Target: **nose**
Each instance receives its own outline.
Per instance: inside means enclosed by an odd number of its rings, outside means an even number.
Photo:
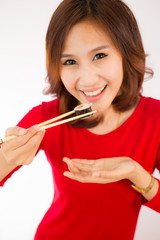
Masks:
[[[98,74],[95,68],[92,64],[84,64],[79,70],[79,86],[83,87],[84,88],[89,88],[97,86],[98,81],[99,79]]]

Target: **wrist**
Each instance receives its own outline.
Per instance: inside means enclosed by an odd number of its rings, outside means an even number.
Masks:
[[[13,164],[7,162],[3,154],[2,149],[0,149],[0,171],[1,169],[0,174],[0,181],[2,181],[4,177],[8,175],[12,170],[16,168],[17,167]]]
[[[141,165],[136,162],[134,162],[135,168],[134,166],[134,170],[130,177],[130,181],[131,181],[133,185],[138,186],[143,189],[145,189],[151,184],[152,176],[149,172],[144,169]]]
[[[133,169],[132,173],[130,175],[129,179],[132,183],[132,184],[142,187],[140,188],[145,188],[149,185],[151,178],[150,173],[143,168],[140,164],[134,161],[132,162],[134,166]]]
[[[145,195],[146,194],[151,190],[154,184],[155,180],[153,176],[148,172],[150,176],[150,181],[149,185],[145,188],[143,188],[134,184],[131,185],[134,189],[140,193]]]
[[[133,163],[135,164],[134,170],[129,179],[132,183],[132,185],[136,186],[135,189],[135,190],[139,192],[149,201],[156,195],[159,187],[158,181],[148,172],[139,164],[137,162]],[[141,191],[138,191],[139,190]]]

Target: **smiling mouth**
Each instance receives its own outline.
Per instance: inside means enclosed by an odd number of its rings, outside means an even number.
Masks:
[[[107,86],[106,84],[105,86],[94,91],[81,91],[88,97],[93,97],[97,96],[103,92]]]

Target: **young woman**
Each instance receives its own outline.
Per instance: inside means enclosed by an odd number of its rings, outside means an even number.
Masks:
[[[152,76],[153,72],[145,67],[145,55],[139,30],[135,19],[130,9],[121,0],[64,0],[55,11],[50,22],[46,38],[46,45],[47,67],[49,87],[46,93],[50,93],[57,97],[55,100],[43,103],[33,108],[20,122],[17,126],[6,131],[6,136],[16,135],[16,138],[1,144],[0,157],[1,171],[0,175],[1,185],[21,166],[32,162],[35,155],[40,149],[44,150],[52,169],[55,190],[53,202],[39,226],[35,235],[36,240],[52,239],[59,240],[67,239],[72,240],[90,240],[118,239],[129,240],[133,239],[139,212],[142,204],[160,212],[160,197],[159,180],[153,178],[152,174],[155,168],[160,169],[160,101],[142,96],[141,91],[145,72]],[[40,132],[37,124],[71,110],[80,103],[88,103],[92,103],[92,108],[98,111],[92,117],[69,124],[65,124]]]

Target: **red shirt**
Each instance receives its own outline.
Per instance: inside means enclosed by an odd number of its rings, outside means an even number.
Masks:
[[[157,194],[152,200],[148,202],[137,192],[132,188],[130,180],[123,180],[118,182],[105,184],[83,183],[69,179],[63,176],[63,172],[68,170],[66,165],[62,160],[63,157],[87,159],[111,158],[112,157],[127,156],[133,159],[139,163],[148,171],[153,172],[156,167],[160,170],[160,101],[150,98],[142,97],[134,113],[117,129],[107,134],[101,135],[97,135],[84,128],[75,128],[65,124],[46,130],[44,138],[41,144],[40,149],[44,150],[53,172],[54,192],[53,203],[45,215],[38,228],[34,240],[107,240],[105,239],[114,240],[120,239],[127,240],[131,240],[134,236],[137,220],[141,205],[144,204],[149,207],[160,212],[160,187]],[[32,109],[21,121],[18,125],[25,128],[41,122],[59,115],[59,102],[57,99],[49,102],[44,102],[40,105]],[[1,184],[10,176],[10,174]]]

